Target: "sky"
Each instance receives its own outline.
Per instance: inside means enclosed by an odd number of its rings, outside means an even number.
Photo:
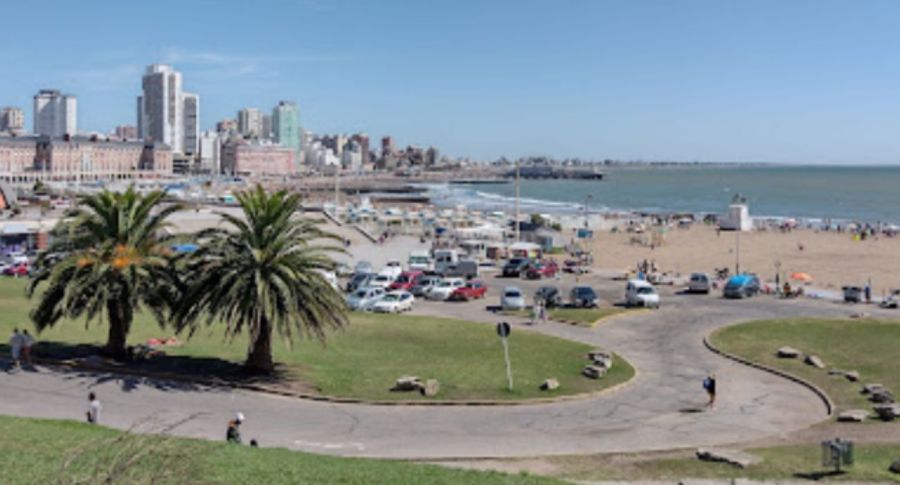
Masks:
[[[374,141],[389,133],[399,145],[437,146],[443,154],[486,160],[534,155],[596,159],[880,164],[900,161],[900,1],[763,0],[735,1],[707,0],[257,0],[243,3],[199,0],[137,2],[0,0],[0,11],[4,12],[4,41],[0,46],[0,104],[23,107],[30,128],[32,96],[41,88],[56,88],[79,97],[79,130],[109,132],[117,124],[135,124],[135,106],[144,66],[156,62],[169,63],[183,73],[185,90],[200,94],[202,127],[207,129],[244,107],[270,108],[283,98],[299,103],[302,125],[315,133],[367,132]]]

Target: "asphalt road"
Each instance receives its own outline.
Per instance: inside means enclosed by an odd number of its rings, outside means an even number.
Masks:
[[[189,421],[173,430],[176,435],[223,440],[227,421],[239,410],[247,416],[243,435],[260,440],[260,444],[337,455],[422,459],[496,457],[639,451],[726,444],[786,434],[825,419],[825,407],[810,390],[788,381],[732,362],[709,352],[702,344],[702,337],[717,328],[745,320],[791,316],[846,316],[854,309],[825,301],[776,301],[766,296],[742,301],[727,301],[713,295],[682,295],[664,289],[661,309],[617,317],[594,329],[551,323],[526,328],[614,350],[637,367],[638,376],[622,388],[594,397],[560,403],[496,407],[396,407],[324,403],[146,379],[41,368],[36,372],[0,373],[0,414],[83,420],[87,393],[93,389],[103,402],[101,423],[126,430],[141,422],[144,429],[157,429],[164,424],[191,417]],[[498,302],[499,289],[511,281],[484,275],[491,292],[486,300],[463,303],[420,302],[415,313],[450,316],[493,324],[499,319],[485,308]],[[701,381],[710,371],[718,375],[719,401],[715,410],[699,412],[706,400]],[[623,284],[594,276],[587,279],[609,300],[620,298]],[[526,291],[532,291],[538,282],[514,281]],[[504,316],[518,327],[513,333],[527,331],[522,323]],[[564,289],[575,283],[569,275],[560,283]]]

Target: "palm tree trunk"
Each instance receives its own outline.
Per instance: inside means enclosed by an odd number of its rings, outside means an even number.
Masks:
[[[128,328],[130,327],[130,322],[126,321],[128,317],[125,314],[124,310],[118,301],[110,300],[107,304],[107,310],[109,322],[108,340],[104,352],[107,356],[120,360],[124,359],[126,355],[126,345]]]
[[[271,336],[272,330],[271,325],[266,317],[262,316],[260,319],[255,339],[251,344],[245,364],[245,367],[249,372],[267,374],[272,373],[274,369],[271,350]]]

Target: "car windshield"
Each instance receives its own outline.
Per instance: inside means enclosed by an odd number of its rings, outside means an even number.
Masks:
[[[397,301],[400,299],[398,294],[386,294],[382,300],[383,301],[391,302],[392,301]]]
[[[386,281],[390,280],[390,277],[386,275],[378,275],[375,280],[378,281]]]
[[[364,298],[368,292],[368,290],[360,290],[354,293],[354,297],[359,298]]]
[[[638,294],[653,294],[655,293],[655,289],[651,287],[639,287],[637,291]]]
[[[442,281],[437,285],[440,287],[448,287],[453,286],[452,281],[444,280],[446,281]]]
[[[428,263],[428,259],[429,258],[420,256],[416,257],[414,256],[409,259],[409,262],[413,264],[421,264]]]
[[[521,297],[521,293],[517,290],[509,290],[505,292],[504,296],[507,298],[519,298]]]
[[[509,260],[508,264],[513,266],[521,264],[523,261],[523,259],[519,258],[514,258]]]
[[[574,291],[580,296],[592,296],[594,295],[594,291],[590,288],[586,287],[579,287]]]
[[[410,281],[410,279],[408,275],[402,275],[397,278],[396,282],[401,283],[406,283]]]

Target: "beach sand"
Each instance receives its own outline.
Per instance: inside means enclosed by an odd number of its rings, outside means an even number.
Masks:
[[[740,234],[740,270],[757,273],[763,281],[775,280],[775,261],[780,261],[782,278],[795,272],[806,272],[815,279],[809,286],[824,290],[837,291],[844,285],[863,285],[871,278],[874,297],[893,288],[900,288],[900,238],[880,237],[863,241],[854,241],[851,234],[824,233],[811,230],[796,230],[792,232],[768,231],[744,232]],[[593,243],[595,267],[606,269],[631,270],[643,259],[655,260],[661,271],[687,274],[697,271],[712,273],[714,268],[727,266],[733,273],[736,259],[735,250],[737,237],[735,232],[722,232],[718,235],[713,227],[695,226],[689,229],[668,229],[662,245],[653,249],[649,246],[631,242],[632,238],[651,240],[651,236],[605,231],[595,231]]]

